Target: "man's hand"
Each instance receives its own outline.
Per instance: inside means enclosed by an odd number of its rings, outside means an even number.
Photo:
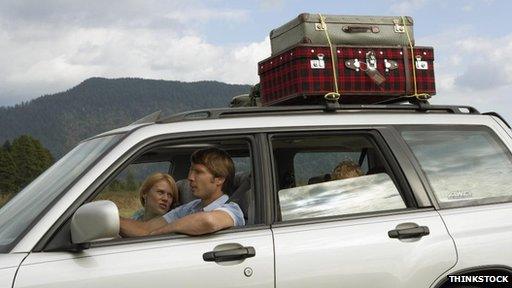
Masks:
[[[150,235],[150,232],[163,226],[167,224],[166,220],[162,217],[157,217],[149,221],[145,222],[120,217],[120,233],[122,237],[130,237],[145,236]]]
[[[181,233],[189,235],[200,235],[212,233],[221,230],[235,226],[234,225],[234,221],[228,213],[223,211],[213,211],[209,212],[201,212],[192,214],[176,220],[150,232],[150,235],[157,235],[171,233]]]

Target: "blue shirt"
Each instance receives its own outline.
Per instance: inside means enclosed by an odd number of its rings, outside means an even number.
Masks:
[[[141,221],[143,221],[144,214],[146,209],[142,208],[138,210],[132,214],[131,219]]]
[[[220,197],[205,207],[202,207],[200,199],[197,199],[176,208],[163,215],[163,218],[169,223],[186,216],[195,213],[200,212],[223,211],[230,215],[233,220],[235,226],[244,226],[245,222],[243,213],[238,204],[233,202],[226,203],[229,199],[228,195],[224,195]]]

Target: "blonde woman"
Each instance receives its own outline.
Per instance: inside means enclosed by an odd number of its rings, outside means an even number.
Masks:
[[[179,202],[179,196],[177,187],[174,178],[168,174],[162,173],[154,173],[145,179],[139,190],[140,200],[143,208],[137,211],[132,215],[131,219],[142,221],[148,221],[155,217],[161,216],[167,213],[171,209],[176,207]]]

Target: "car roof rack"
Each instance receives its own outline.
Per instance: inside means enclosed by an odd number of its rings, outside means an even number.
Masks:
[[[128,126],[133,125],[144,124],[149,123],[156,122],[160,119],[161,115],[161,110],[154,112],[139,119],[134,122],[133,122]]]
[[[213,119],[254,116],[276,116],[314,113],[353,113],[357,112],[362,113],[390,112],[413,113],[431,113],[470,114],[480,114],[480,112],[471,106],[431,105],[427,103],[405,104],[339,104],[327,106],[326,105],[294,106],[247,107],[231,108],[221,108],[197,110],[179,113],[156,121],[156,123],[169,123],[196,120]]]

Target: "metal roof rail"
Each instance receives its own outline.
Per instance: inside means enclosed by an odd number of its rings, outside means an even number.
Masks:
[[[131,125],[144,124],[148,123],[157,122],[160,118],[161,114],[161,110],[159,110],[143,117],[128,125]]]
[[[396,112],[407,112],[416,113],[421,112],[425,113],[434,112],[441,112],[455,114],[481,114],[478,110],[470,106],[431,105],[427,103],[419,103],[415,104],[392,104],[388,105],[376,104],[342,104],[327,108],[325,105],[293,106],[250,107],[230,108],[221,108],[197,110],[179,113],[156,121],[156,123],[169,123],[185,121],[209,119],[215,119],[235,117],[287,115],[314,113],[323,113],[326,111],[341,113]]]

